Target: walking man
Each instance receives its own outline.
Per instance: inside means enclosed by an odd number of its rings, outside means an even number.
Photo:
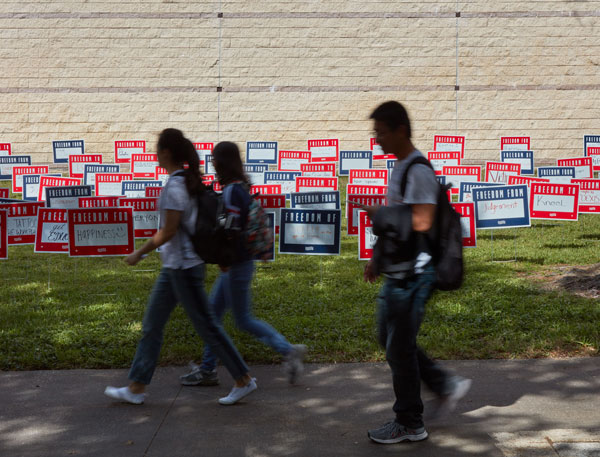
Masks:
[[[386,154],[394,154],[397,159],[387,193],[387,205],[383,207],[364,207],[372,220],[374,233],[379,236],[373,258],[365,267],[364,280],[373,283],[381,273],[386,277],[378,299],[378,336],[380,344],[385,348],[387,360],[392,372],[393,387],[396,399],[393,408],[396,416],[394,420],[368,432],[369,438],[378,443],[389,444],[405,441],[420,441],[426,439],[428,435],[423,423],[423,406],[420,389],[421,380],[436,394],[439,408],[448,411],[454,408],[458,400],[466,394],[472,381],[448,373],[430,359],[417,345],[417,335],[424,315],[425,305],[433,290],[435,281],[435,270],[429,245],[430,241],[435,235],[434,225],[439,187],[433,170],[424,164],[414,164],[408,171],[405,190],[401,189],[402,178],[412,160],[423,155],[412,145],[410,120],[405,109],[399,102],[389,101],[376,108],[370,117],[374,122],[374,129],[378,143]],[[393,239],[389,239],[390,232],[394,234]]]

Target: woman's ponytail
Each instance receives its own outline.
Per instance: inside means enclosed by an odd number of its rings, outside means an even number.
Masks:
[[[170,151],[172,160],[183,168],[184,164],[188,164],[188,168],[185,172],[185,176],[186,188],[191,195],[195,195],[203,189],[202,178],[202,174],[200,170],[200,164],[198,155],[192,142],[184,136],[179,129],[169,128],[164,130],[160,133],[157,146],[159,150],[166,149]]]

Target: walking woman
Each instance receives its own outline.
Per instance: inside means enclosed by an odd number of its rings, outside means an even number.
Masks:
[[[178,129],[166,129],[158,136],[157,153],[159,165],[168,171],[170,177],[160,196],[160,230],[142,246],[124,260],[130,265],[135,265],[147,254],[160,246],[162,268],[155,284],[144,315],[141,338],[129,373],[130,385],[121,388],[107,387],[104,394],[115,399],[139,405],[144,402],[146,385],[150,384],[158,359],[163,339],[163,331],[171,313],[178,302],[182,304],[196,331],[213,353],[219,357],[235,381],[235,385],[228,396],[219,399],[219,403],[226,405],[234,404],[257,388],[256,380],[249,375],[249,369],[218,321],[209,305],[204,289],[205,268],[202,259],[197,256],[182,226],[191,231],[194,227],[197,210],[191,198],[203,190],[198,156],[192,143]],[[184,171],[185,162],[190,166]]]
[[[225,311],[231,308],[237,327],[253,335],[259,340],[284,356],[284,367],[290,383],[294,383],[303,369],[303,360],[306,353],[306,345],[292,345],[284,337],[268,324],[255,318],[251,312],[251,284],[254,271],[254,261],[245,241],[245,237],[241,235],[236,240],[236,260],[230,268],[223,268],[211,291],[211,304],[220,323]],[[213,162],[219,182],[223,187],[223,197],[228,216],[232,218],[232,227],[237,228],[239,233],[243,234],[246,226],[251,198],[249,191],[250,184],[245,174],[238,147],[235,143],[221,142],[212,150]],[[218,385],[218,380],[216,371],[217,359],[222,357],[210,347],[205,346],[201,365],[190,364],[191,372],[180,377],[182,385]]]

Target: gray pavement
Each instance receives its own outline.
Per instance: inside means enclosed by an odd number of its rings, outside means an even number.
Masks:
[[[269,457],[278,456],[375,456],[398,455],[416,457],[476,456],[505,457],[600,457],[600,357],[557,360],[499,360],[442,362],[449,369],[473,379],[473,388],[450,417],[426,422],[430,437],[425,442],[378,445],[367,440],[366,431],[392,418],[393,396],[389,371],[385,364],[311,364],[298,385],[288,386],[279,366],[252,366],[252,373],[258,380],[259,389],[240,404],[228,407],[219,405],[216,399],[229,391],[232,382],[223,368],[218,369],[222,385],[215,387],[180,387],[177,377],[186,369],[181,367],[159,368],[148,391],[150,395],[143,406],[135,406],[115,402],[103,395],[105,385],[125,385],[127,370],[92,370],[0,372],[0,457],[79,456],[181,456]],[[431,408],[432,398],[425,393],[426,411]]]

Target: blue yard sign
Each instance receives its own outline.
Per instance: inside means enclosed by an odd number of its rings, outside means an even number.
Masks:
[[[95,175],[98,173],[120,173],[120,164],[84,164],[84,184],[87,185],[95,186]]]
[[[251,185],[262,185],[266,184],[264,180],[264,174],[268,169],[268,164],[244,164],[244,170],[249,179],[250,179]]]
[[[128,198],[145,198],[145,191],[146,187],[158,187],[162,186],[162,181],[154,180],[125,180],[121,182],[121,194]]]
[[[64,141],[52,141],[54,163],[68,163],[68,159],[70,155],[80,155],[84,154],[84,140],[68,140]]]
[[[253,164],[251,163],[264,164],[277,164],[278,152],[278,142],[265,142],[257,141],[255,142],[247,142],[246,155],[246,163]]]
[[[570,184],[570,180],[576,178],[575,171],[575,167],[567,167],[552,166],[548,167],[537,167],[537,176],[541,178],[547,178],[551,182],[555,183]]]
[[[295,183],[296,177],[301,176],[301,172],[288,172],[276,171],[272,172],[268,171],[264,173],[264,185],[281,184],[281,192],[286,195],[286,198],[289,198],[291,193],[295,192],[296,182]]]
[[[340,209],[340,195],[339,191],[324,191],[320,192],[308,192],[294,193],[290,194],[291,202],[291,208],[298,209]]]
[[[281,209],[279,244],[279,254],[324,255],[339,255],[340,251],[341,225],[341,210],[285,209]]]
[[[351,169],[368,169],[372,168],[372,151],[340,151],[340,157],[339,176],[348,176]]]
[[[502,150],[501,153],[501,161],[507,163],[516,163],[521,165],[521,175],[534,175],[534,158],[533,151],[520,151]]]
[[[593,147],[600,147],[600,135],[584,135],[584,156],[588,156],[588,148]]]
[[[39,194],[39,187],[41,179],[42,174],[34,174],[32,175],[23,175],[23,200],[28,201],[37,201]],[[62,176],[59,172],[55,174],[45,174],[45,176],[61,177]]]
[[[503,185],[498,183],[476,182],[461,182],[460,185],[459,198],[459,202],[472,202],[472,189],[479,187],[497,187]]]
[[[46,196],[46,207],[65,209],[79,208],[79,204],[78,199],[81,197],[90,197],[93,195],[91,186],[87,185],[80,185],[76,186],[70,186],[48,187],[45,188]]]
[[[11,156],[0,156],[0,180],[12,180],[12,171],[13,167],[27,166],[31,166],[31,156],[25,155],[17,156],[16,154]]]
[[[493,229],[517,227],[527,227],[531,226],[530,219],[528,189],[527,185],[513,185],[511,186],[498,186],[486,188],[476,188],[472,189],[472,193],[475,210],[475,217],[476,227],[480,229]]]

